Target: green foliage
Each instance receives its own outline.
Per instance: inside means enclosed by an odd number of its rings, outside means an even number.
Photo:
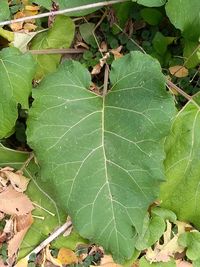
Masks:
[[[172,99],[165,89],[165,82],[158,63],[149,56],[134,52],[113,63],[110,77],[112,88],[105,99],[87,90],[90,84],[90,75],[78,62],[65,62],[56,73],[46,78],[33,94],[34,102],[29,115],[27,136],[29,143],[36,153],[38,161],[42,167],[41,172],[42,178],[48,180],[46,188],[61,205],[68,210],[76,228],[82,236],[104,245],[105,249],[112,252],[115,258],[119,260],[131,257],[134,249],[136,235],[142,232],[142,224],[148,205],[154,200],[158,193],[158,185],[164,178],[162,161],[164,157],[163,146],[163,139],[168,133],[171,119],[175,111]]]
[[[88,44],[95,47],[97,46],[94,36],[93,32],[95,28],[95,24],[93,23],[85,23],[81,24],[79,28],[80,32],[81,35],[84,41]]]
[[[40,33],[36,35],[32,41],[32,43],[30,49],[32,50],[36,50],[54,48],[69,48],[74,37],[75,27],[73,21],[69,18],[65,16],[57,16],[52,26],[49,30]],[[47,74],[56,70],[61,58],[61,55],[54,55],[45,54],[41,55],[35,55],[34,57],[37,63],[37,68],[35,78],[36,79],[38,80],[42,78]]]
[[[0,21],[2,21],[10,18],[10,12],[8,2],[7,0],[1,0],[0,3]]]
[[[181,234],[178,240],[179,243],[182,247],[187,248],[186,253],[187,258],[193,261],[200,260],[200,232],[187,232],[182,234]]]
[[[148,24],[153,25],[158,25],[161,21],[163,19],[163,15],[162,14],[158,9],[152,8],[144,8],[140,11],[141,15],[141,16]]]
[[[166,150],[166,157],[165,164],[167,180],[161,187],[161,192],[160,197],[162,201],[162,206],[167,208],[175,212],[180,220],[189,221],[199,228],[200,228],[200,211],[199,207],[200,195],[199,190],[200,174],[198,160],[200,156],[200,152],[199,148],[200,144],[200,140],[198,136],[200,129],[200,122],[199,111],[200,95],[198,94],[193,101],[189,102],[178,114],[174,120],[170,135],[167,138],[165,146]]]
[[[29,54],[22,54],[18,49],[14,48],[7,48],[0,51],[0,82],[1,80],[0,92],[1,96],[0,101],[0,119],[1,123],[0,134],[0,138],[6,137],[12,134],[18,114],[17,107],[19,103],[24,109],[29,109],[28,99],[31,92],[32,84],[32,78],[34,74],[35,70],[35,64],[31,55]]]
[[[158,31],[154,37],[153,42],[152,40],[153,46],[154,48],[159,55],[164,55],[166,53],[168,45],[172,43],[173,42],[175,38],[173,37],[166,37],[161,33],[159,32]]]
[[[184,40],[184,48],[183,55],[185,59],[185,66],[188,68],[193,68],[197,66],[200,62],[200,50],[199,43],[197,42],[192,41],[185,39]]]

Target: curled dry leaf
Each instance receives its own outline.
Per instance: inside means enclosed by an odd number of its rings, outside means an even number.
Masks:
[[[107,52],[108,49],[107,44],[104,40],[100,45],[100,47],[99,51],[103,53],[106,52]]]
[[[104,255],[104,256],[101,261],[101,265],[100,263],[99,267],[101,266],[104,267],[123,267],[120,265],[115,263],[111,255]]]
[[[17,221],[17,229],[20,229],[20,231],[17,231],[17,232],[12,239],[8,241],[8,255],[9,259],[15,259],[17,253],[22,241],[23,240],[26,233],[30,227],[33,222],[33,219],[31,213],[28,214],[23,216],[19,216],[18,220]],[[24,226],[24,228],[21,227]],[[10,260],[9,262],[11,263]]]
[[[19,171],[20,172],[15,172],[15,173],[11,171],[2,171],[5,175],[6,177],[11,183],[14,189],[19,192],[24,192],[26,190],[30,179],[29,179],[22,175],[23,174]]]
[[[122,55],[124,54],[120,53],[123,47],[124,46],[119,46],[118,48],[114,49],[113,48],[110,52],[114,55],[114,58],[115,60],[124,56]]]
[[[92,75],[96,75],[100,73],[102,68],[99,62],[98,64],[96,64],[93,68],[91,72]]]
[[[177,260],[176,263],[176,267],[191,267],[194,266],[190,263],[185,261],[179,260]]]
[[[0,193],[0,211],[6,213],[4,214],[12,215],[16,215],[18,216],[27,214],[33,210],[34,208],[32,204],[32,203],[27,196],[20,192],[18,192],[11,187],[13,186],[8,186],[4,191]]]
[[[180,78],[189,76],[188,75],[188,69],[186,67],[179,65],[175,65],[177,66],[173,66],[169,68],[170,73],[174,76]]]
[[[76,255],[72,250],[65,248],[61,248],[59,251],[57,258],[62,264],[66,264],[67,265],[71,264],[78,263],[78,259]]]

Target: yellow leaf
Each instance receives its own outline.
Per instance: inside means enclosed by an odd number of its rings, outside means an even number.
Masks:
[[[169,68],[170,73],[176,77],[180,78],[185,77],[189,76],[188,75],[188,69],[183,66],[179,65],[175,65],[177,66],[173,66]]]
[[[15,266],[16,267],[27,267],[28,265],[28,259],[26,258],[24,258],[20,260]]]
[[[66,265],[76,263],[78,262],[78,259],[76,255],[72,250],[65,248],[61,248],[59,251],[57,258],[62,264],[68,264]]]

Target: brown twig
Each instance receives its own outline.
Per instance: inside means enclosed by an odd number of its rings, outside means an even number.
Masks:
[[[35,55],[44,54],[80,54],[85,52],[86,51],[88,50],[84,49],[76,49],[70,48],[68,49],[49,49],[33,50],[29,50],[30,53]]]
[[[192,96],[191,96],[186,93],[180,88],[172,82],[171,81],[167,79],[166,83],[168,87],[169,87],[173,89],[181,95],[185,97],[186,99],[190,101],[191,99],[192,101]]]
[[[107,94],[108,86],[109,72],[109,68],[108,64],[105,64],[104,79],[103,93],[103,97]]]

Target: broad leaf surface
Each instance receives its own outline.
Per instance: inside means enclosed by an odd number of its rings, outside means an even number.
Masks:
[[[30,146],[34,149],[41,168],[42,177],[46,180],[46,188],[63,207],[67,209],[77,230],[81,235],[101,244],[119,260],[130,258],[133,252],[137,236],[142,230],[142,226],[148,205],[156,198],[160,182],[164,179],[163,166],[164,153],[163,148],[163,139],[168,133],[171,119],[175,111],[173,100],[165,89],[165,81],[158,62],[149,56],[138,52],[134,52],[114,62],[112,66],[110,77],[112,88],[104,99],[88,90],[91,80],[88,71],[78,62],[69,61],[60,66],[59,70],[46,78],[37,89],[33,92],[34,102],[29,115],[27,136]]]
[[[75,27],[73,21],[69,18],[65,16],[57,16],[52,26],[48,31],[42,32],[36,35],[32,41],[32,44],[30,48],[31,50],[35,50],[59,48],[69,48],[74,37]],[[44,54],[42,55],[36,55],[34,56],[36,60],[37,64],[36,76],[35,77],[36,79],[40,79],[47,74],[56,70],[61,58],[61,55],[57,54],[57,55]]]
[[[35,64],[33,59],[30,54],[21,54],[18,49],[12,48],[5,48],[0,53],[0,114],[0,138],[6,137],[11,134],[15,124],[18,115],[17,106],[20,103],[23,109],[28,109],[28,100],[32,87],[32,80],[35,70]]]
[[[198,40],[200,36],[200,1],[198,0],[179,0],[173,1],[175,0],[169,0],[166,5],[166,9],[167,15],[174,26],[179,29],[183,32],[184,37],[191,40],[198,41]]]
[[[180,235],[178,241],[179,245],[180,245],[185,248],[186,248],[186,255],[188,258],[189,259],[193,261],[200,260],[200,232],[194,231],[196,232],[187,232]]]
[[[44,220],[39,219],[35,218],[34,222],[26,235],[20,248],[19,254],[19,258],[26,256],[30,252],[54,231],[58,227],[65,223],[67,215],[66,214],[51,197],[46,190],[45,183],[42,183],[38,176],[38,166],[32,161],[24,170],[24,175],[31,179],[27,191],[25,192],[33,202],[51,212],[54,216],[42,209],[37,206],[33,212],[33,215],[44,217]],[[0,167],[10,166],[18,170],[24,165],[29,156],[29,153],[26,153],[12,150],[4,147],[0,144]],[[62,245],[69,248],[74,249],[78,242],[86,242],[74,232],[68,237],[59,237],[53,245],[58,248]]]
[[[179,220],[189,221],[199,228],[200,228],[200,208],[199,204],[200,200],[200,192],[199,188],[200,180],[200,170],[199,166],[200,150],[199,151],[200,143],[199,133],[200,131],[200,95],[198,94],[194,99],[196,103],[190,102],[182,109],[174,120],[170,135],[167,138],[165,147],[166,149],[166,157],[165,164],[167,180],[162,186],[160,196],[163,206],[175,212]]]

